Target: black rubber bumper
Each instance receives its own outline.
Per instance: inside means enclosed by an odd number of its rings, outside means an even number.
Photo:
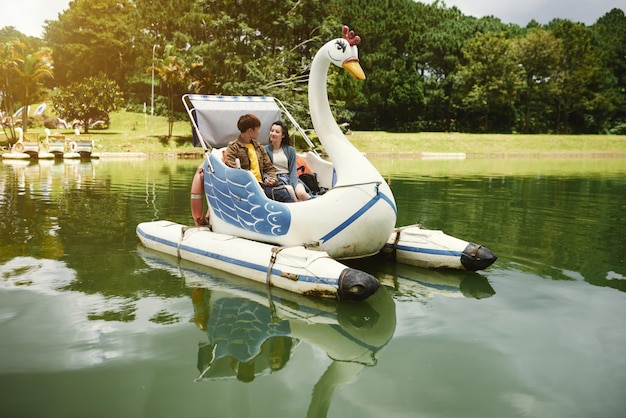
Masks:
[[[338,288],[338,295],[340,300],[346,300],[359,301],[364,300],[375,293],[379,287],[379,283],[377,278],[363,271],[351,268],[347,268],[342,271],[339,279]]]
[[[469,243],[463,251],[461,257],[461,263],[468,271],[475,271],[482,270],[490,266],[497,260],[497,256],[489,249],[480,245],[473,243]]]

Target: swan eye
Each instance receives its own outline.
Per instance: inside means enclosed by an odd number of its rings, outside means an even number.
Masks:
[[[347,47],[347,43],[343,40],[342,39],[338,39],[336,42],[336,48],[337,50],[342,52],[343,53],[345,52]]]

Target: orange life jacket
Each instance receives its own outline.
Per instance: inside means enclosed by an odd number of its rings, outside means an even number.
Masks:
[[[308,165],[302,157],[298,156],[296,156],[296,161],[297,173],[299,177],[302,174],[308,173],[308,174],[312,173],[312,172]]]

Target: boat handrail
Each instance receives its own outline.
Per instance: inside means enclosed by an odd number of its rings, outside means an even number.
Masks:
[[[345,184],[333,186],[333,189],[335,189],[351,187],[361,186],[368,185],[372,184],[378,186],[383,183],[380,181],[367,181],[369,182],[353,183]]]
[[[209,154],[212,149],[208,143],[204,138],[198,126],[195,118],[195,114],[196,110],[189,98],[187,94],[182,97],[183,104],[189,116],[189,118],[192,124],[192,131],[194,131],[197,136],[205,154],[205,158],[209,169],[213,174],[214,170],[212,164],[209,157]]]
[[[295,128],[298,131],[309,147],[311,151],[318,155],[319,155],[316,149],[315,145],[310,139],[303,128],[299,124],[291,114],[286,108],[284,104],[279,99],[275,98],[274,99],[284,113]]]

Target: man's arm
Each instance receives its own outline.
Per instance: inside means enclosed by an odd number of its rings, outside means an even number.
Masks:
[[[238,150],[239,148],[236,143],[235,141],[231,141],[228,145],[225,152],[224,156],[225,164],[230,167],[232,168],[236,168],[236,159],[239,158],[238,154]],[[241,157],[240,159],[240,164],[241,162]]]

